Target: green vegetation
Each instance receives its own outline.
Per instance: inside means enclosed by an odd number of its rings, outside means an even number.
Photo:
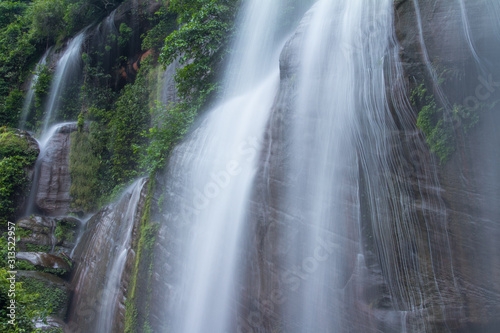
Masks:
[[[195,112],[191,109],[186,110],[182,110],[181,105],[171,106],[167,107],[157,102],[156,107],[151,110],[156,121],[152,128],[149,129],[149,132],[144,134],[150,141],[145,150],[146,153],[141,161],[142,167],[150,173],[152,173],[164,166],[169,153],[174,146],[184,135],[187,131],[195,116]]]
[[[58,244],[62,244],[65,242],[73,242],[74,240],[75,232],[78,227],[78,226],[75,222],[67,220],[68,219],[60,219],[62,220],[57,220],[56,227],[54,233],[54,235],[56,239],[56,243]],[[70,265],[71,267],[71,263],[69,263]]]
[[[111,138],[110,144],[111,158],[111,167],[114,180],[118,183],[126,182],[136,175],[139,157],[138,154],[134,154],[134,148],[136,149],[145,143],[144,139],[140,134],[146,129],[149,124],[149,102],[148,97],[151,91],[148,80],[148,68],[142,67],[138,76],[134,84],[126,85],[123,90],[115,105],[113,119],[109,122]]]
[[[26,290],[23,282],[15,282],[15,289],[16,319],[13,325],[9,324],[7,315],[9,310],[7,308],[10,301],[9,293],[10,283],[11,274],[7,273],[7,271],[3,265],[0,269],[0,331],[5,333],[32,332],[40,332],[34,327],[33,322],[37,319],[45,319],[50,313],[50,309],[46,308],[41,308],[37,306],[36,302],[42,298],[38,290]]]
[[[165,38],[177,28],[177,14],[170,11],[164,6],[163,6],[149,18],[150,23],[152,27],[151,29],[141,36],[142,40],[142,50],[148,50],[153,49],[157,54],[164,45]]]
[[[150,52],[148,57],[135,58],[126,52],[136,43],[137,31],[128,21],[119,25],[119,34],[111,35],[101,41],[100,46],[88,49],[82,57],[84,68],[81,79],[75,79],[60,102],[61,119],[77,119],[78,131],[71,133],[70,162],[72,208],[86,212],[94,211],[110,200],[137,176],[147,174],[153,179],[156,172],[164,167],[173,148],[187,132],[196,115],[212,101],[219,92],[218,77],[223,68],[230,41],[234,33],[233,26],[239,0],[164,0],[156,13],[149,13],[146,6],[138,6],[135,14],[149,22],[149,29],[142,31],[142,50]],[[68,39],[90,23],[101,19],[119,4],[121,0],[39,0],[35,1],[9,1],[0,3],[0,124],[16,125],[22,108],[25,81],[43,52],[51,45],[56,50]],[[151,180],[138,237],[134,246],[137,254],[126,306],[126,331],[151,331],[148,318],[138,319],[137,305],[150,297],[154,244],[159,225],[151,221],[154,185]],[[17,197],[23,194],[28,184],[24,169],[35,162],[37,155],[10,129],[3,127],[0,142],[0,169],[1,173],[0,194],[2,217],[14,218]],[[31,299],[31,317],[25,322],[30,325],[33,318],[57,311],[65,304],[64,291],[44,287],[39,280],[26,279],[24,294]],[[175,77],[182,103],[165,105],[154,101],[161,65],[166,66],[178,58],[182,65]],[[52,73],[48,66],[41,66],[37,71],[38,79],[34,87],[34,102],[27,121],[28,128],[36,130],[43,117],[43,107],[50,88]],[[59,221],[54,232],[58,245],[73,241],[73,226]],[[67,272],[40,268],[20,259],[17,268],[21,270],[35,270],[64,276]],[[51,247],[26,243],[21,245],[28,251],[50,252]],[[126,81],[116,82],[116,75],[120,69]],[[30,231],[20,231],[23,238],[29,236]],[[139,70],[136,74],[130,71],[132,67]],[[136,283],[144,280],[144,287]]]
[[[129,27],[126,23],[121,23],[119,27],[120,36],[118,38],[118,45],[121,47],[125,47],[129,41],[132,36],[133,32],[133,29]]]
[[[96,172],[99,168],[99,160],[92,149],[94,138],[83,130],[71,133],[70,139],[71,145],[69,160],[70,173],[71,179],[70,194],[72,198],[72,207],[78,210],[87,211],[94,211],[97,207],[97,200],[99,195],[98,180],[98,176]]]
[[[238,0],[172,0],[170,4],[170,10],[178,13],[178,23],[183,24],[181,28],[171,33],[166,39],[159,61],[166,66],[178,59],[183,68],[178,69],[175,77],[179,95],[187,104],[181,108],[188,109],[192,107],[199,109],[218,87],[216,80],[228,52],[228,45],[234,33],[234,22],[237,12]]]
[[[28,243],[26,244],[25,245],[26,251],[31,252],[47,252],[47,253],[51,251],[51,246],[47,245],[39,245]]]
[[[50,310],[37,307],[34,303],[41,298],[37,291],[27,291],[23,283],[16,279],[15,287],[16,317],[15,325],[8,324],[9,317],[7,317],[8,311],[7,307],[10,300],[9,294],[11,274],[6,271],[8,254],[7,238],[3,234],[0,238],[0,331],[8,333],[31,332],[37,332],[33,325],[33,321],[39,318],[43,320],[50,314]]]
[[[446,163],[452,154],[456,151],[457,145],[457,135],[462,136],[466,136],[469,132],[479,121],[479,110],[475,109],[473,110],[464,106],[455,104],[450,112],[443,107],[438,106],[433,96],[429,94],[424,84],[421,84],[413,90],[411,98],[412,103],[420,109],[417,121],[417,127],[426,135],[426,141],[430,148],[430,150],[438,156],[442,164]]]
[[[24,196],[29,184],[25,168],[33,166],[38,155],[38,149],[31,145],[28,141],[26,137],[22,132],[4,127],[0,128],[0,227],[4,227],[7,221],[13,219],[16,213],[18,200]]]
[[[49,45],[58,44],[89,24],[101,19],[117,6],[122,0],[42,0],[35,1],[20,0],[16,1],[1,1],[0,6],[0,125],[16,126],[22,104],[20,99],[19,90],[38,59]]]
[[[34,112],[30,112],[33,118],[28,120],[28,126],[33,129],[36,129],[38,124],[42,121],[43,115],[43,103],[49,92],[51,82],[52,78],[52,73],[46,65],[42,65],[37,69],[36,73],[38,77],[33,87],[34,91]]]
[[[48,282],[32,278],[20,277],[19,279],[23,284],[24,288],[28,294],[37,294],[40,296],[32,303],[36,308],[43,309],[47,309],[49,313],[57,313],[63,310],[68,300],[68,296],[65,290],[59,288]]]

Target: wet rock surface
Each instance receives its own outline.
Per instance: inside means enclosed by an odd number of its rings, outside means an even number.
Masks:
[[[77,218],[69,217],[55,218],[37,215],[32,215],[21,219],[17,222],[17,226],[21,231],[21,237],[18,243],[20,251],[43,251],[48,253],[57,254],[63,253],[70,254],[76,243],[78,233],[81,223]]]
[[[96,214],[87,222],[80,241],[75,249],[73,257],[75,268],[71,278],[71,283],[74,293],[71,302],[71,309],[68,320],[68,324],[72,332],[91,332],[96,330],[100,313],[111,310],[105,307],[114,307],[115,311],[111,314],[112,318],[108,318],[111,322],[109,329],[114,332],[123,332],[125,322],[125,302],[129,280],[135,258],[135,252],[131,249],[126,252],[123,272],[112,272],[113,265],[119,260],[118,248],[120,240],[127,235],[127,224],[132,222],[129,238],[130,244],[135,244],[137,240],[138,230],[143,212],[147,190],[147,180],[142,179],[137,184],[139,192],[125,192],[118,202],[104,208]],[[116,284],[109,290],[108,281],[113,278],[117,279]],[[106,302],[115,299],[116,303],[110,304]]]
[[[50,216],[64,215],[70,211],[70,206],[71,198],[69,193],[71,184],[71,180],[69,168],[70,134],[78,129],[76,123],[61,127],[53,136],[47,146],[47,148],[39,163],[39,177],[37,181],[36,205],[45,215]]]
[[[435,305],[442,301],[445,309],[441,318],[433,315],[434,320],[446,322],[448,329],[454,332],[494,332],[499,329],[500,323],[495,314],[500,311],[500,282],[493,277],[500,276],[500,246],[498,241],[500,234],[499,215],[500,187],[498,166],[500,162],[498,145],[500,138],[496,124],[500,123],[500,110],[497,106],[481,111],[479,122],[467,136],[458,128],[454,134],[458,143],[456,150],[447,163],[439,163],[436,159],[428,161],[428,168],[438,169],[441,198],[445,207],[445,227],[441,230],[449,239],[449,243],[429,242],[431,253],[448,252],[451,256],[446,264],[452,266],[452,274],[438,276],[438,283],[455,285],[453,289],[443,291],[442,300],[431,300]],[[464,1],[468,23],[469,43],[464,32],[464,21],[459,4],[453,2],[420,0],[419,6],[422,23],[422,41],[418,32],[417,12],[413,1],[401,1],[396,8],[396,31],[401,47],[401,59],[410,94],[415,86],[424,81],[436,96],[440,90],[444,92],[450,105],[464,105],[481,99],[487,105],[500,98],[495,84],[500,76],[498,62],[499,46],[497,40],[498,27],[491,12],[496,4],[483,1]],[[449,78],[440,86],[436,85],[429,70],[429,62],[438,75],[443,69],[455,72],[460,78]],[[429,226],[422,225],[423,232],[429,230]],[[487,98],[481,94],[488,88]]]
[[[24,260],[32,264],[41,268],[46,268],[50,269],[66,271],[70,271],[71,267],[69,263],[64,259],[62,257],[42,252],[18,252],[16,256],[18,260]]]

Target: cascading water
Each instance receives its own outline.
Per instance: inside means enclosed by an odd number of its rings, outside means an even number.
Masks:
[[[306,15],[296,33],[287,43],[280,59],[282,81],[279,92],[274,78],[262,79],[277,63],[277,48],[268,47],[266,43],[276,43],[272,18],[283,3],[248,0],[244,5],[241,34],[226,79],[230,93],[220,106],[209,112],[189,138],[175,150],[169,163],[167,178],[165,216],[170,242],[166,247],[172,257],[180,257],[179,262],[169,261],[171,275],[168,279],[167,318],[162,329],[174,332],[269,332],[280,329],[285,332],[342,332],[351,330],[375,333],[382,326],[388,331],[425,331],[430,329],[429,318],[439,316],[446,322],[445,302],[455,301],[458,293],[446,224],[446,210],[440,196],[436,170],[426,167],[416,171],[416,186],[409,181],[407,151],[417,152],[409,159],[417,165],[428,159],[405,90],[394,28],[394,4],[391,0],[358,2],[319,0]],[[255,236],[258,249],[250,250],[255,224],[264,232]],[[434,79],[435,75],[423,43],[425,63]],[[261,201],[262,212],[254,212],[256,201]],[[417,17],[422,42],[421,18]],[[446,104],[444,91],[437,90]],[[264,245],[274,241],[277,245]]]
[[[23,106],[19,123],[19,128],[24,129],[26,124],[27,119],[29,115],[30,109],[32,105],[35,91],[35,86],[37,82],[38,78],[39,71],[42,67],[46,65],[47,61],[47,58],[51,51],[53,47],[49,47],[45,52],[40,60],[35,67],[33,75],[30,81],[29,87],[24,100]]]
[[[385,73],[397,60],[397,46],[393,38],[393,1],[363,2],[319,1],[313,9],[311,22],[304,34],[301,49],[297,93],[291,137],[292,155],[302,157],[291,160],[290,175],[296,179],[288,189],[284,207],[294,207],[288,212],[296,217],[288,232],[296,245],[289,253],[289,271],[300,277],[300,286],[289,297],[285,311],[286,332],[337,332],[355,326],[366,331],[375,331],[376,327],[364,318],[368,309],[357,308],[366,296],[360,287],[368,280],[368,269],[365,256],[367,252],[366,244],[372,244],[372,249],[378,256],[395,308],[405,319],[408,311],[419,317],[419,309],[426,297],[420,275],[431,276],[445,271],[451,274],[451,267],[443,264],[449,252],[440,254],[438,267],[429,269],[418,262],[424,255],[425,244],[431,240],[419,233],[417,213],[410,185],[405,180],[403,150],[397,140],[400,133],[396,123],[407,123],[413,112],[408,108],[398,108],[395,120],[386,93],[386,86],[392,86]],[[433,221],[436,232],[445,221],[445,212],[442,205],[424,199],[422,205],[431,205],[438,215]],[[447,243],[446,231],[439,230],[432,237],[440,237],[443,245]],[[395,65],[392,75],[398,80],[403,74]],[[373,240],[366,239],[367,227],[373,234]],[[355,314],[363,313],[355,324],[351,321]],[[419,322],[425,328],[425,313]],[[439,294],[441,286],[436,284],[434,291]],[[409,127],[406,132],[417,131]]]
[[[498,211],[494,194],[474,211],[458,212],[472,221],[470,229],[450,223],[449,216],[462,208],[450,206],[460,195],[444,193],[438,166],[416,125],[416,111],[407,97],[409,81],[418,86],[421,77],[405,77],[395,30],[394,0],[345,1],[341,0],[317,0],[287,42],[279,16],[291,4],[290,0],[245,0],[242,5],[239,21],[239,37],[235,42],[224,85],[225,95],[216,107],[202,115],[192,133],[171,154],[165,175],[154,180],[167,183],[157,205],[153,197],[152,214],[163,214],[164,220],[156,236],[148,280],[137,280],[133,288],[154,287],[134,300],[132,310],[156,332],[191,333],[212,333],[435,332],[460,332],[463,316],[475,325],[497,309],[499,284],[494,278],[499,266],[495,256],[484,255],[498,252],[494,237],[485,234],[499,230],[494,224]],[[98,212],[88,222],[71,255],[77,264],[73,277],[74,294],[68,326],[72,332],[124,332],[125,305],[129,275],[135,255],[131,248],[144,208],[146,180],[140,179],[127,189],[119,201]],[[63,129],[76,130],[76,123],[50,125],[57,117],[58,102],[74,68],[78,68],[85,32],[73,39],[58,62],[47,108],[28,214],[34,211],[40,165],[49,158],[50,145]],[[428,36],[429,2],[415,0],[398,2],[412,8],[414,38],[420,63],[421,75],[431,82],[445,113],[451,111],[455,102],[446,87],[441,86],[433,52],[437,43]],[[484,58],[484,41],[477,40],[477,24],[470,13],[471,3],[461,0],[451,5],[466,59],[484,73],[489,64]],[[96,29],[95,40],[99,51],[116,32],[113,13]],[[157,94],[165,103],[178,101],[172,76],[178,64],[172,64],[164,74],[166,89]],[[481,197],[483,188],[471,190],[466,192],[465,198]],[[493,80],[480,91],[493,92],[500,84]],[[497,165],[491,162],[480,167],[492,176]],[[465,259],[456,249],[482,255]],[[500,8],[494,1],[486,1],[497,16]],[[464,161],[462,178],[467,179],[467,166]],[[462,184],[447,186],[451,193]],[[491,185],[489,193],[499,190]]]
[[[236,292],[239,269],[240,246],[247,229],[245,225],[246,210],[255,173],[258,139],[262,137],[268,115],[276,92],[278,81],[278,57],[280,46],[276,41],[277,23],[275,18],[278,13],[280,1],[252,0],[245,3],[242,12],[241,37],[236,44],[236,55],[232,62],[226,97],[220,105],[209,112],[189,139],[174,151],[167,175],[169,182],[166,192],[166,222],[177,227],[176,233],[183,243],[171,250],[182,254],[183,260],[179,267],[173,282],[176,291],[173,299],[167,300],[171,315],[164,324],[171,332],[230,332],[235,330],[235,321],[232,312],[238,300]],[[243,54],[244,58],[238,58],[238,54]],[[268,69],[261,72],[258,68]]]
[[[132,231],[137,218],[137,213],[139,209],[139,203],[144,184],[146,183],[146,179],[140,179],[130,186],[130,188],[125,192],[124,196],[130,196],[126,210],[118,215],[120,223],[113,220],[109,227],[118,228],[118,230],[113,231],[113,247],[110,256],[110,265],[106,274],[105,284],[101,301],[101,310],[97,318],[96,332],[111,332],[113,321],[115,317],[118,305],[118,300],[120,291],[121,281],[127,259],[131,250]],[[107,226],[101,226],[102,229]]]
[[[45,115],[41,132],[45,133],[54,120],[57,115],[58,108],[60,104],[60,99],[68,85],[76,77],[75,73],[81,73],[81,48],[86,36],[86,30],[83,30],[71,40],[63,54],[57,63],[53,79],[51,85],[47,103],[45,107]]]
[[[102,64],[103,68],[107,70],[111,69],[113,61],[117,58],[118,50],[118,44],[117,37],[119,34],[119,32],[115,25],[115,21],[116,9],[112,11],[96,29],[96,38],[97,50],[104,51],[101,57]]]
[[[125,295],[122,289],[126,266],[134,255],[131,249],[131,242],[133,230],[138,227],[142,211],[144,196],[144,186],[148,180],[143,178],[136,181],[126,189],[119,200],[94,216],[86,223],[85,230],[73,254],[74,258],[78,263],[73,279],[75,294],[73,300],[73,310],[68,324],[76,332],[118,332],[124,321],[116,318],[123,315],[124,309],[123,304]]]
[[[37,211],[36,204],[37,196],[39,193],[39,182],[42,165],[49,166],[49,167],[53,165],[61,169],[60,161],[61,160],[54,161],[50,160],[54,157],[50,153],[50,149],[54,142],[53,141],[54,137],[63,129],[72,127],[76,130],[76,122],[68,122],[66,123],[60,123],[52,126],[42,134],[41,138],[38,140],[40,151],[38,158],[35,165],[34,174],[29,196],[24,216],[27,216]],[[54,181],[51,185],[54,187],[58,187],[59,183]]]

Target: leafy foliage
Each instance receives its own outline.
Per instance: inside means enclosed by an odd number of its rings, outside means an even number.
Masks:
[[[60,311],[65,305],[67,301],[68,297],[65,291],[50,284],[36,279],[30,278],[20,278],[20,281],[22,281],[25,291],[29,294],[38,294],[39,296],[34,300],[33,304],[36,308],[41,309],[48,309],[50,313]]]
[[[27,139],[21,136],[21,134],[12,129],[4,127],[0,129],[0,223],[2,227],[8,220],[13,218],[17,208],[16,201],[23,196],[28,186],[29,182],[27,178],[25,168],[33,165],[38,155],[38,150],[29,145]]]
[[[99,169],[99,160],[95,155],[92,146],[94,138],[83,130],[71,133],[71,146],[69,160],[69,166],[71,178],[70,195],[72,198],[72,207],[86,212],[95,210],[97,208],[98,186],[97,170]]]
[[[431,151],[439,157],[441,163],[445,163],[456,150],[456,139],[457,135],[467,135],[472,128],[479,122],[479,109],[471,109],[461,105],[454,105],[450,113],[442,107],[438,107],[434,97],[428,93],[423,83],[413,90],[411,98],[412,103],[420,109],[417,120],[417,127],[422,130],[426,137],[426,141],[429,146]]]
[[[167,11],[166,7],[163,6],[148,19],[153,27],[141,36],[143,40],[142,45],[142,49],[145,50],[154,49],[157,53],[164,45],[165,39],[168,35],[174,31],[177,26],[176,22],[177,18],[177,14],[170,11]]]
[[[36,291],[26,291],[21,282],[15,282],[15,289],[16,319],[13,326],[8,323],[9,317],[7,317],[8,311],[7,307],[10,302],[9,292],[10,288],[10,280],[8,280],[11,276],[3,266],[0,270],[0,331],[5,333],[34,332],[40,332],[40,330],[35,329],[33,321],[37,319],[45,319],[50,312],[49,308],[42,310],[35,305],[34,302],[40,299],[40,294]],[[8,247],[4,244],[0,244],[0,249],[5,249]]]
[[[24,81],[34,66],[36,61],[50,44],[59,43],[94,21],[103,17],[113,10],[123,0],[39,0],[35,1],[24,0],[0,2],[0,125],[16,126],[20,107],[20,103],[12,103],[13,99],[6,100],[13,90],[20,89]]]
[[[147,127],[149,123],[149,102],[148,98],[150,91],[147,76],[147,71],[144,67],[134,83],[126,85],[116,103],[114,110],[115,114],[110,122],[111,138],[110,144],[111,158],[111,167],[114,180],[118,183],[127,181],[136,175],[139,156],[133,152],[144,143],[144,138],[140,135]]]
[[[179,14],[178,23],[185,24],[178,30],[173,32],[166,38],[164,47],[160,56],[160,61],[166,66],[178,59],[183,68],[178,69],[175,77],[179,96],[186,101],[192,101],[202,105],[216,88],[216,74],[221,67],[226,54],[229,42],[233,36],[236,11],[239,0],[177,0],[171,2],[170,10],[175,10]]]
[[[143,134],[150,140],[146,148],[145,153],[141,162],[142,168],[146,170],[150,173],[153,173],[165,165],[168,155],[174,146],[186,133],[196,114],[195,110],[192,109],[188,111],[183,110],[182,103],[177,105],[168,107],[158,102],[152,110],[152,115],[155,120],[155,124],[148,132]]]
[[[133,32],[133,29],[129,27],[126,23],[121,23],[119,27],[120,36],[118,38],[118,42],[119,46],[124,47],[129,41],[132,36]]]

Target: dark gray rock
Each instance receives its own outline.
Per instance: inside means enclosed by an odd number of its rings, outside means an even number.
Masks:
[[[66,260],[59,256],[54,255],[42,252],[17,252],[16,256],[18,260],[24,260],[38,267],[43,268],[54,270],[61,270],[67,272],[71,271],[71,266]]]
[[[47,144],[47,148],[39,163],[39,176],[37,181],[36,206],[48,216],[53,216],[64,215],[70,211],[71,198],[69,193],[71,184],[71,179],[69,169],[70,134],[78,129],[76,123],[61,127],[53,136]]]
[[[500,246],[498,242],[500,231],[498,220],[500,213],[500,178],[498,166],[500,162],[500,136],[497,128],[500,121],[500,107],[485,107],[481,112],[479,124],[467,135],[457,127],[455,134],[457,149],[448,162],[441,164],[435,160],[428,160],[426,168],[438,169],[441,197],[445,206],[446,224],[441,231],[449,237],[449,246],[438,242],[431,236],[428,250],[431,256],[441,251],[452,254],[446,265],[451,265],[453,274],[437,274],[437,283],[443,286],[453,284],[454,288],[443,288],[443,300],[431,299],[428,306],[437,308],[439,302],[445,302],[441,306],[444,310],[442,318],[432,316],[433,324],[443,320],[452,332],[496,332],[500,326],[496,315],[500,310],[500,281],[495,277],[500,276]],[[408,96],[415,86],[424,82],[436,97],[441,90],[447,100],[437,100],[442,105],[467,105],[467,100],[479,100],[489,106],[500,97],[496,84],[500,79],[498,28],[494,11],[498,4],[486,1],[464,1],[473,50],[466,37],[459,2],[418,0],[422,20],[423,36],[427,58],[437,74],[444,69],[456,74],[445,76],[446,81],[440,86],[433,81],[419,36],[414,1],[399,1],[396,7],[396,31],[401,47],[401,58],[408,88]],[[484,91],[489,88],[488,98],[480,98]],[[422,231],[428,231],[430,227],[422,224]],[[493,81],[493,87],[484,85],[488,81]],[[474,52],[478,55],[479,61],[474,56]]]
[[[32,251],[39,252],[41,251],[53,254],[59,254],[63,252],[69,254],[75,246],[81,222],[77,219],[72,217],[54,218],[36,215],[32,215],[21,219],[17,222],[17,227],[20,228],[22,236],[18,242],[19,250],[28,252]]]
[[[126,236],[126,223],[132,218],[132,227],[128,245],[137,244],[140,224],[144,208],[147,191],[147,180],[141,179],[136,184],[140,189],[139,197],[132,196],[130,190],[123,194],[121,199],[116,203],[104,208],[96,214],[87,222],[82,236],[74,252],[73,259],[75,263],[75,268],[71,280],[72,288],[74,292],[71,304],[71,311],[68,316],[68,324],[74,333],[81,332],[95,332],[99,314],[109,309],[103,309],[103,305],[112,306],[116,309],[111,327],[113,332],[123,332],[125,321],[125,303],[130,276],[135,260],[135,251],[127,250],[123,272],[112,272],[113,265],[118,259],[117,247],[119,242]],[[113,291],[106,288],[107,279],[117,277],[118,290]],[[111,305],[106,303],[108,299],[117,291],[116,303]],[[128,216],[129,211],[134,216]]]

